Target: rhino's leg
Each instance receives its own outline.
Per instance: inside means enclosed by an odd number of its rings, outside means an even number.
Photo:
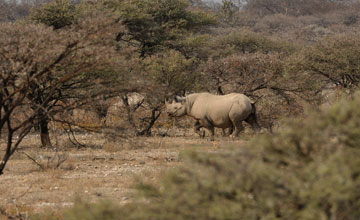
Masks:
[[[256,133],[260,132],[261,128],[259,124],[258,123],[257,118],[255,113],[251,113],[253,114],[250,114],[248,118],[245,121],[252,126],[252,128]]]
[[[201,128],[203,127],[200,123],[199,121],[196,121],[194,125],[194,132],[198,134],[200,137],[200,138],[204,138],[205,136],[205,131],[201,132],[200,129]]]
[[[210,137],[210,141],[214,141],[214,136],[215,132],[214,131],[214,127],[212,126],[208,128],[207,128],[210,132],[211,136]]]
[[[227,136],[226,130],[223,128],[222,130],[222,134],[224,137]]]
[[[230,136],[233,137],[237,137],[239,134],[244,128],[241,121],[239,122],[233,122],[234,128],[235,128],[232,135]]]
[[[233,132],[234,131],[233,126],[230,126],[228,129],[228,133],[226,129],[227,128],[222,128],[222,134],[225,138],[225,136],[230,136]]]
[[[252,111],[250,115],[244,120],[251,125],[253,130],[257,133],[261,131],[261,128],[259,124],[258,123],[257,119],[256,108],[255,104],[251,104],[252,106]]]
[[[212,123],[206,119],[202,119],[204,120],[200,120],[199,123],[199,125],[200,123],[202,127],[204,127],[209,130],[210,134],[210,140],[213,141],[214,141],[214,133],[215,135],[214,127]]]

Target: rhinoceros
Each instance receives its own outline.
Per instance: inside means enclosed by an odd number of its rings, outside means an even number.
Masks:
[[[195,119],[194,130],[201,136],[200,128],[204,127],[208,129],[211,135],[210,140],[214,141],[214,127],[222,128],[224,129],[234,127],[234,131],[232,136],[237,136],[244,128],[241,121],[244,121],[250,124],[255,132],[261,131],[257,120],[255,104],[246,96],[243,94],[237,93],[233,93],[225,95],[215,95],[208,93],[194,93],[184,97],[176,96],[171,104],[166,101],[166,111],[169,116],[176,117],[187,115]]]

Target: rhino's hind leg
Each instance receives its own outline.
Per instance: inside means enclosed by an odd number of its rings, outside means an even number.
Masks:
[[[211,137],[210,135],[210,141],[214,141],[214,137],[215,133],[213,125],[212,127],[210,127],[207,128],[210,132]]]
[[[233,133],[234,129],[233,125],[232,127],[231,125],[228,129],[228,133],[226,130],[226,128],[223,128],[222,130],[222,134],[225,138],[225,136],[229,136]]]
[[[250,114],[248,118],[245,121],[249,124],[250,124],[253,130],[257,133],[261,131],[261,128],[259,124],[258,123],[257,118],[255,113],[251,113],[253,114]]]
[[[234,128],[234,130],[230,137],[237,137],[242,130],[244,130],[244,128],[241,121],[237,123],[235,122],[233,122],[235,130]]]

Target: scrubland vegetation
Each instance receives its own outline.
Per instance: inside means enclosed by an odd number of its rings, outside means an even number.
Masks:
[[[356,219],[360,218],[359,195],[359,107],[360,99],[357,93],[360,80],[360,2],[349,0],[251,0],[241,1],[223,0],[221,4],[196,0],[119,0],[85,1],[56,0],[51,2],[31,1],[1,1],[0,26],[0,111],[1,146],[0,175],[7,176],[8,162],[20,150],[44,170],[50,164],[41,164],[34,155],[26,154],[26,136],[39,134],[38,147],[52,151],[68,148],[87,149],[90,145],[77,140],[76,133],[101,135],[104,140],[98,147],[121,151],[118,147],[144,136],[181,136],[180,131],[191,129],[193,123],[187,119],[170,121],[163,112],[164,100],[174,96],[203,91],[219,94],[235,92],[244,93],[256,102],[259,121],[265,132],[235,146],[227,146],[213,153],[189,152],[180,154],[179,159],[183,164],[158,181],[150,183],[144,181],[138,184],[139,199],[120,206],[116,202],[92,203],[83,200],[76,202],[74,206],[55,217],[43,215],[38,218],[73,219],[342,219]],[[64,146],[55,137],[69,134],[69,143]],[[53,168],[59,167],[67,159],[60,155]],[[0,208],[0,215],[7,213]]]

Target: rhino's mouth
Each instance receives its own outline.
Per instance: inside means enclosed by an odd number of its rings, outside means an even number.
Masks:
[[[178,117],[178,115],[177,111],[173,112],[169,112],[167,113],[169,117]]]

